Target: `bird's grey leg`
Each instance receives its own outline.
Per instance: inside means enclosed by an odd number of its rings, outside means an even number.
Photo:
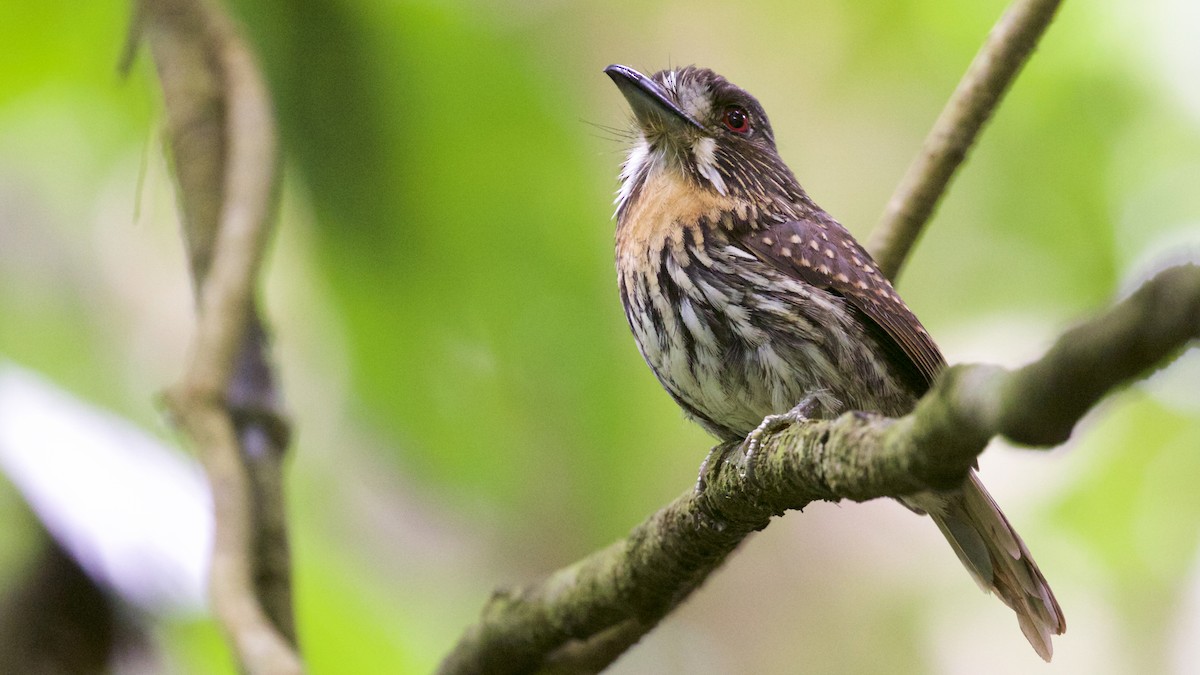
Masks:
[[[740,471],[745,474],[749,473],[751,459],[761,444],[762,436],[778,430],[792,423],[800,423],[820,417],[823,407],[819,397],[821,392],[817,391],[808,395],[799,403],[787,412],[768,416],[740,443],[722,443],[712,448],[701,465],[695,488],[697,493],[703,492],[706,486],[706,477],[709,471],[715,470],[731,451],[744,446],[746,451],[734,460]]]
[[[790,410],[784,413],[768,416],[752,431],[747,436],[743,444],[745,451],[737,461],[740,469],[745,473],[749,473],[754,455],[761,445],[763,436],[779,430],[793,423],[802,423],[819,417],[823,407],[819,397],[821,392],[814,392],[809,394]]]

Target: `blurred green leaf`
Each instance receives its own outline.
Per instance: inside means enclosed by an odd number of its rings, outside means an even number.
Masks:
[[[1192,566],[1200,539],[1200,491],[1195,490],[1195,480],[1200,474],[1195,418],[1167,408],[1143,396],[1131,395],[1113,403],[1078,442],[1094,457],[1087,476],[1081,478],[1075,488],[1065,493],[1051,514],[1061,527],[1077,535],[1094,557],[1116,577],[1115,582],[1122,588],[1173,587],[1177,579]]]
[[[441,3],[383,0],[234,0],[276,95],[287,164],[289,207],[268,273],[283,288],[264,304],[278,331],[281,375],[297,426],[296,513],[299,623],[315,672],[428,671],[495,584],[525,582],[609,542],[690,485],[711,440],[684,419],[639,358],[617,299],[612,257],[612,196],[622,148],[586,123],[623,127],[628,113],[600,69],[615,61],[647,69],[689,63],[712,66],[760,97],[770,113],[784,155],[817,201],[863,236],[1005,2],[769,2],[749,9],[724,3]],[[0,353],[142,423],[162,425],[153,398],[180,370],[187,351],[187,291],[159,154],[157,84],[145,53],[124,83],[114,73],[130,7],[123,1],[0,3]],[[1119,1],[1067,4],[953,184],[901,281],[901,291],[935,335],[953,336],[1008,317],[1057,327],[1102,305],[1163,242],[1195,241],[1200,199],[1193,187],[1200,123],[1159,74],[1155,23],[1140,18],[1171,7]],[[1200,414],[1170,410],[1136,393],[1102,410],[1073,448],[1095,472],[1063,487],[1049,527],[1112,574],[1114,599],[1088,616],[1121,615],[1143,632],[1118,645],[1084,622],[1063,644],[1059,667],[1092,673],[1112,663],[1149,663],[1174,618],[1168,596],[1193,567],[1200,505],[1188,487],[1197,472]],[[675,626],[687,639],[651,642],[649,662],[670,663],[694,643],[741,664],[748,646],[724,641],[730,616],[760,617],[762,604],[778,599],[771,630],[793,638],[775,662],[758,653],[754,663],[791,673],[796,655],[857,653],[856,609],[822,631],[804,631],[806,599],[823,592],[838,606],[863,572],[839,563],[879,537],[875,524],[832,530],[820,512],[803,516],[805,538],[784,559],[751,542],[732,565],[755,576],[809,565],[812,574],[791,588],[780,580],[769,598],[734,598]],[[371,545],[377,528],[342,491],[378,460],[404,479],[389,489],[457,521],[477,522],[478,558],[443,566],[420,536],[393,543],[399,554],[444,573],[413,580]],[[876,650],[842,664],[947,663],[907,607],[861,618]],[[166,629],[164,640],[188,673],[229,668],[227,652],[209,623],[182,623]],[[944,554],[935,532],[900,555],[870,558],[881,569]],[[895,583],[935,609],[939,580],[922,573]],[[1080,581],[1055,577],[1060,599],[1087,594]]]

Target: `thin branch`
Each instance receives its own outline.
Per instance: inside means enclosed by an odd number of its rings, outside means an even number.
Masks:
[[[894,419],[852,412],[835,419],[790,424],[764,436],[758,451],[747,457],[744,445],[730,444],[717,450],[703,473],[705,489],[687,491],[621,540],[536,584],[495,594],[485,607],[479,622],[469,629],[442,664],[440,673],[595,672],[616,658],[623,649],[652,628],[711,574],[750,532],[766,527],[771,517],[818,500],[865,500],[957,486],[992,437],[1000,434],[1023,443],[1046,446],[1064,441],[1080,417],[1106,394],[1155,369],[1200,336],[1200,266],[1183,266],[1165,270],[1111,310],[1065,333],[1040,361],[1014,371],[983,365],[958,365],[946,370],[910,415]],[[565,653],[572,668],[557,662]]]
[[[287,438],[266,356],[266,338],[254,304],[255,283],[270,234],[277,182],[276,135],[268,93],[251,51],[227,15],[211,0],[143,0],[136,8],[132,31],[144,34],[151,48],[163,88],[188,250],[198,298],[198,318],[192,359],[180,383],[166,394],[176,419],[198,448],[212,487],[216,527],[209,588],[217,616],[229,636],[242,667],[250,673],[299,673],[303,667],[295,649],[286,530],[282,500],[281,462]]]
[[[994,27],[926,138],[921,151],[911,164],[889,201],[881,219],[866,245],[885,275],[894,280],[954,174],[984,125],[1051,22],[1060,0],[1016,0]]]

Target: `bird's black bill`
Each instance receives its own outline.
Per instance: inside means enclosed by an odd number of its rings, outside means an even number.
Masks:
[[[703,129],[702,125],[690,117],[672,101],[663,87],[653,80],[630,67],[615,64],[607,67],[605,71],[618,87],[629,103],[635,115],[642,124],[646,124],[657,118],[667,122],[681,123]]]

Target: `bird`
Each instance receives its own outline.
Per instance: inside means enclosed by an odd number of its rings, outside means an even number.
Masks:
[[[688,416],[721,441],[738,441],[761,431],[771,420],[829,418],[854,410],[899,417],[908,413],[947,364],[937,345],[868,253],[845,228],[810,198],[778,153],[771,124],[758,99],[710,69],[693,66],[665,69],[648,76],[628,66],[612,65],[605,69],[633,111],[632,144],[620,169],[616,206],[615,255],[620,299],[640,353],[663,387]],[[1022,632],[1039,656],[1049,662],[1053,652],[1051,637],[1065,632],[1063,613],[1038,564],[973,469],[959,488],[947,491],[927,491],[898,498],[909,509],[930,516],[981,589],[995,594],[1015,612]]]

